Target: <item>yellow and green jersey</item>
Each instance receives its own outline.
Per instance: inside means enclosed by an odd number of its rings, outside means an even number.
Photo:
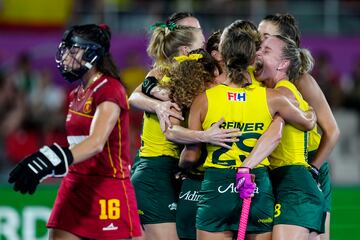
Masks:
[[[320,132],[319,134],[317,124],[310,132],[309,130],[308,145],[308,150],[309,152],[314,151],[318,149],[320,143],[321,137]]]
[[[270,168],[273,169],[284,166],[293,165],[301,165],[308,166],[307,160],[308,142],[308,131],[302,131],[287,123],[284,127],[282,137],[280,142],[277,147],[269,157],[270,163]],[[288,89],[292,92],[296,99],[299,104],[299,108],[304,111],[308,110],[309,106],[307,102],[302,98],[302,96],[293,83],[287,80],[281,80],[276,84],[275,88],[284,87]]]
[[[208,154],[203,167],[230,168],[239,167],[244,159],[248,156],[251,151],[260,137],[266,130],[272,121],[272,117],[269,111],[266,98],[266,89],[262,87],[252,85],[242,88],[235,88],[224,85],[219,85],[206,91],[208,103],[208,110],[202,126],[205,131],[224,116],[225,122],[219,127],[224,128],[239,128],[242,134],[237,143],[232,143],[232,149],[227,149],[207,143],[207,150]],[[268,159],[264,159],[257,167],[270,165]]]
[[[168,156],[176,158],[180,157],[178,145],[174,143],[167,140],[164,134],[161,129],[159,119],[155,113],[151,113],[145,112],[144,114],[143,127],[141,138],[140,157],[149,157]],[[166,76],[164,76],[161,81],[169,81],[170,79]]]

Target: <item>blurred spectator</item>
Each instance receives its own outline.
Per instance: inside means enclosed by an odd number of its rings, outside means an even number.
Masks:
[[[34,89],[35,89],[38,83],[38,76],[37,72],[32,69],[31,61],[32,61],[30,54],[26,52],[24,52],[19,55],[12,77],[14,78],[16,86],[19,91],[27,96],[29,96]]]
[[[22,123],[25,116],[26,109],[24,95],[19,92],[15,86],[13,79],[8,76],[3,76],[5,75],[0,74],[0,113],[1,117],[0,122],[0,137],[2,138],[10,132],[18,128]]]
[[[20,128],[26,116],[26,110],[25,99],[24,94],[22,94],[18,91],[12,78],[7,75],[5,76],[1,74],[0,77],[0,117],[1,115],[0,124],[0,168],[6,168],[8,164],[7,157],[8,159],[7,150],[7,138],[11,133]],[[21,148],[16,150],[21,151]]]
[[[32,60],[28,53],[21,53],[13,71],[5,77],[1,78],[0,95],[0,111],[2,118],[0,122],[0,144],[6,158],[12,163],[16,163],[27,155],[35,151],[45,143],[47,139],[53,139],[54,136],[63,139],[58,136],[64,136],[64,129],[63,124],[65,116],[64,109],[64,94],[63,90],[54,85],[50,71],[46,69],[42,70],[40,74],[31,67]],[[57,141],[62,143],[65,141]]]
[[[64,90],[54,84],[51,73],[48,69],[46,69],[41,71],[39,82],[38,86],[31,92],[29,97],[31,105],[32,115],[36,121],[42,125],[42,128],[47,128],[46,124],[50,124],[52,125],[57,122],[57,119],[63,120],[58,114],[64,115],[63,110],[65,95]],[[60,123],[63,125],[63,122]]]
[[[332,108],[336,108],[341,107],[344,101],[344,93],[341,87],[341,81],[340,74],[335,71],[331,63],[331,55],[327,52],[323,51],[315,54],[315,66],[312,74],[321,88],[324,93],[327,100]]]

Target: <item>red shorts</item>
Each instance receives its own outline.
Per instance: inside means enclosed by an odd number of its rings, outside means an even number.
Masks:
[[[78,236],[93,239],[109,240],[136,237],[141,235],[140,224],[134,190],[132,185],[129,179],[122,180],[113,178],[107,178],[96,176],[85,176],[73,174],[68,174],[62,181],[47,227],[64,230]]]

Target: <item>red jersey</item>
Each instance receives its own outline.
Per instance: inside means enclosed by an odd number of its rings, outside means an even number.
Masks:
[[[84,91],[81,85],[75,89],[70,93],[69,100],[70,103],[66,121],[67,138],[70,146],[79,143],[89,136],[90,128],[97,106],[106,101],[116,103],[121,109],[120,115],[106,143],[102,152],[82,162],[69,167],[69,172],[89,175],[105,176],[123,179],[130,176],[129,166],[130,162],[129,135],[129,109],[126,92],[124,88],[120,82],[112,77],[103,75],[89,86],[89,88]]]

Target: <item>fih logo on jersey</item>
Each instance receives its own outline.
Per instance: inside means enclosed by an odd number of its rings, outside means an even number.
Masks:
[[[245,102],[246,100],[246,93],[244,92],[239,93],[237,92],[227,92],[227,100],[230,101]]]

